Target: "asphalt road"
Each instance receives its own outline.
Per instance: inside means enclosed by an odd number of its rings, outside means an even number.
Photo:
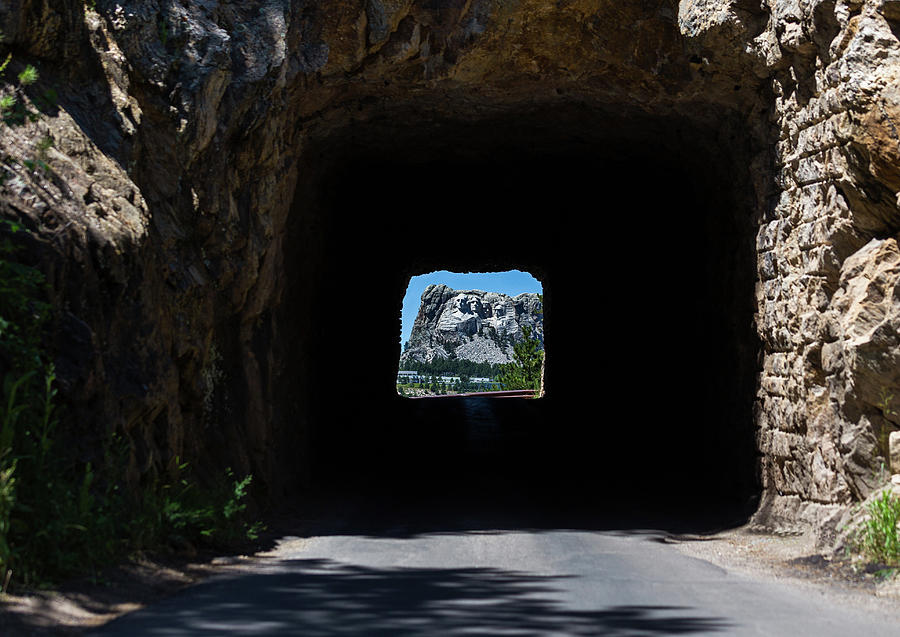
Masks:
[[[461,530],[452,532],[398,533],[317,536],[306,539],[285,539],[277,550],[248,571],[217,577],[164,601],[116,620],[94,634],[169,636],[192,635],[384,635],[399,636],[514,635],[731,635],[900,636],[900,618],[842,606],[821,592],[798,589],[778,580],[752,579],[687,556],[661,541],[662,533],[647,531],[536,530],[524,531]]]

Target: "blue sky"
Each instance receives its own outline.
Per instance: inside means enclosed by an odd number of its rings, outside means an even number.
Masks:
[[[446,271],[439,271],[412,277],[403,300],[402,317],[401,344],[409,340],[413,324],[419,308],[422,293],[429,284],[443,284],[457,290],[472,289],[502,293],[512,296],[527,292],[542,293],[542,284],[529,273],[516,270],[503,272],[473,273],[458,273]]]

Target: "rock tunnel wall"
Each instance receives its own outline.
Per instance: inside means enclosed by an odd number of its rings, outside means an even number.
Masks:
[[[259,476],[263,498],[275,498],[303,481],[320,412],[314,405],[316,325],[302,299],[327,300],[322,237],[344,220],[328,216],[328,184],[360,158],[402,152],[404,165],[372,182],[369,206],[377,212],[415,187],[404,176],[447,148],[485,163],[479,139],[536,157],[584,155],[599,146],[637,161],[617,174],[639,175],[654,189],[653,175],[640,172],[655,148],[662,163],[685,159],[698,184],[722,183],[727,230],[756,250],[756,261],[735,257],[746,298],[734,293],[733,334],[755,328],[758,337],[726,336],[737,361],[754,361],[751,418],[763,495],[756,520],[765,526],[830,525],[847,505],[872,490],[882,455],[878,440],[898,417],[878,404],[900,390],[897,335],[898,227],[898,3],[891,0],[844,1],[742,0],[503,2],[491,0],[371,0],[223,2],[130,1],[18,0],[0,6],[0,24],[16,70],[33,62],[43,78],[31,92],[55,87],[59,102],[26,126],[3,129],[0,148],[6,156],[26,160],[50,134],[49,176],[20,170],[0,187],[2,215],[22,219],[33,233],[29,251],[49,275],[57,308],[59,386],[90,456],[92,441],[117,431],[130,442],[132,479],[167,469],[176,457],[193,457],[208,468],[227,464]],[[616,242],[628,249],[616,272],[651,261],[654,251]],[[395,272],[394,284],[432,264],[421,255]],[[627,209],[628,195],[596,193]],[[448,176],[446,193],[461,186]]]

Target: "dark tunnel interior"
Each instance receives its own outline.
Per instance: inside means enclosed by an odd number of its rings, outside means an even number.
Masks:
[[[759,349],[753,326],[755,267],[753,198],[747,173],[746,140],[723,124],[712,128],[672,117],[635,121],[580,112],[537,113],[478,123],[443,122],[402,126],[402,116],[333,134],[308,157],[317,177],[300,186],[292,214],[296,259],[287,265],[291,282],[283,309],[285,326],[308,323],[306,337],[287,344],[286,392],[306,399],[309,488],[367,495],[369,500],[436,508],[449,501],[525,515],[552,510],[559,517],[544,523],[559,526],[612,524],[612,517],[660,525],[665,519],[694,520],[699,526],[729,523],[751,513],[758,491],[752,412]],[[410,276],[435,270],[486,271],[512,269],[528,270],[542,281],[545,296],[546,396],[539,400],[467,398],[407,399],[395,395],[401,301]]]

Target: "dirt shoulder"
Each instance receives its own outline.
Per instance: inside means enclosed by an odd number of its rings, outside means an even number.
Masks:
[[[185,588],[215,575],[251,568],[260,558],[255,553],[225,555],[192,555],[140,556],[120,565],[106,569],[96,577],[74,579],[52,590],[41,590],[0,597],[0,635],[11,636],[78,635],[85,631],[102,625],[122,615],[161,600]]]
[[[291,510],[265,517],[266,529],[257,541],[237,547],[228,553],[184,547],[178,553],[137,556],[119,565],[107,568],[95,576],[75,578],[50,590],[39,590],[9,595],[0,595],[0,634],[4,637],[35,637],[76,635],[105,624],[122,615],[152,604],[213,576],[251,569],[289,534],[310,523],[308,515]]]
[[[811,535],[777,535],[760,533],[745,527],[723,531],[709,536],[670,536],[666,541],[683,553],[712,563],[732,571],[756,578],[767,577],[788,581],[793,585],[814,590],[833,599],[837,602],[865,610],[883,611],[900,603],[900,573],[885,577],[876,573],[879,569],[876,565],[866,566],[847,559],[827,559],[815,551],[815,543]]]
[[[71,581],[54,590],[41,590],[3,596],[0,617],[0,632],[5,635],[61,635],[74,634],[103,624],[119,615],[135,610],[202,579],[203,563],[186,562],[177,558],[143,557],[104,571],[95,578],[85,578]]]

